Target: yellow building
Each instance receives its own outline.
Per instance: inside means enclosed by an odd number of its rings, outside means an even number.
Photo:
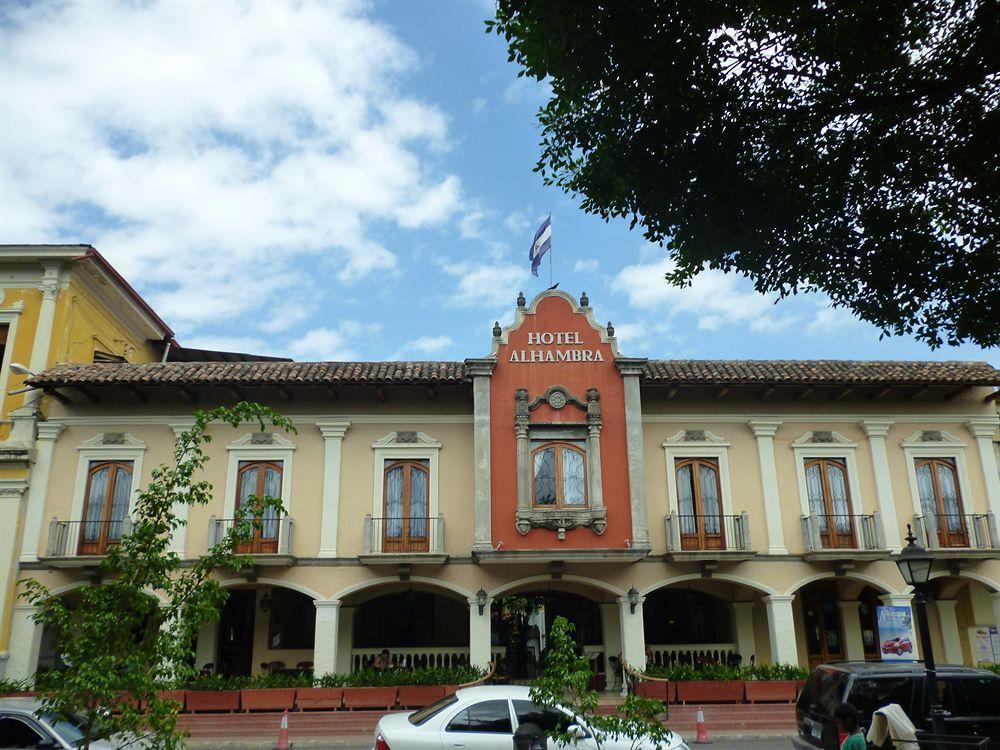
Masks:
[[[384,648],[406,664],[483,663],[499,656],[512,677],[530,676],[553,614],[566,614],[576,622],[585,651],[604,672],[619,653],[629,663],[740,659],[809,665],[829,660],[889,658],[893,640],[877,624],[880,607],[907,612],[912,596],[892,560],[910,527],[937,560],[929,611],[935,649],[948,663],[983,661],[983,634],[1000,624],[1000,477],[996,463],[998,370],[978,362],[739,361],[656,360],[622,356],[611,325],[598,325],[588,299],[552,290],[517,302],[514,324],[483,336],[485,356],[452,362],[181,362],[59,364],[29,381],[52,398],[33,479],[22,569],[65,597],[86,584],[102,553],[127,529],[129,505],[156,465],[171,459],[175,434],[189,424],[191,409],[251,398],[288,414],[299,430],[293,435],[214,426],[205,476],[216,488],[210,504],[192,508],[171,547],[194,560],[225,531],[242,497],[263,492],[282,497],[286,513],[267,522],[248,547],[255,568],[223,582],[231,592],[220,622],[207,625],[197,643],[198,663],[232,674],[310,663],[318,673],[355,670]],[[28,606],[14,611],[9,676],[23,677],[57,662]],[[517,595],[535,603],[533,638],[513,648],[501,616],[505,598]]]

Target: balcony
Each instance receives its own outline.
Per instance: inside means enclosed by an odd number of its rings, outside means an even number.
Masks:
[[[814,514],[802,517],[802,527],[805,550],[804,558],[808,560],[873,560],[885,558],[889,554],[886,544],[880,516],[877,511],[870,514]]]
[[[365,564],[443,563],[448,559],[444,550],[444,515],[429,517],[374,517],[366,514],[364,521],[363,551],[360,557]]]
[[[737,561],[750,559],[755,556],[750,540],[749,517],[747,512],[733,515],[696,515],[672,513],[665,517],[667,551],[665,558],[670,561]]]
[[[266,519],[261,521],[260,528],[256,528],[251,539],[237,546],[235,553],[241,555],[248,555],[253,558],[254,564],[264,566],[286,566],[295,564],[295,558],[292,553],[294,529],[294,520],[286,515],[276,519]],[[223,540],[237,519],[227,518],[222,519],[211,516],[209,520],[207,545],[211,548]]]
[[[53,517],[50,522],[45,555],[40,559],[51,567],[65,568],[96,567],[107,553],[109,548],[119,543],[120,539],[131,532],[132,522],[130,518],[111,521],[66,521]]]
[[[914,516],[914,531],[919,543],[939,556],[958,557],[994,557],[1000,549],[1000,544],[995,517],[990,512],[981,514],[928,514]]]

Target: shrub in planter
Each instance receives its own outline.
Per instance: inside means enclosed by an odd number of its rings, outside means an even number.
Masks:
[[[445,687],[441,685],[405,685],[398,688],[398,703],[401,708],[421,708],[437,700],[445,695]]]
[[[241,706],[244,711],[265,710],[290,710],[294,707],[296,690],[292,688],[258,688],[254,689],[244,689],[240,691]]]
[[[765,702],[795,702],[798,692],[798,682],[794,680],[746,680],[745,685],[745,697],[748,703]]]
[[[338,687],[309,687],[296,689],[295,703],[298,710],[335,710],[340,709],[343,703],[343,689]]]
[[[396,706],[398,687],[349,687],[344,689],[344,706],[350,710],[358,708],[371,708],[392,709]]]
[[[707,703],[719,702],[726,703],[737,703],[742,702],[745,682],[741,680],[693,680],[677,682],[676,687],[677,701],[683,704],[688,702]]]
[[[185,698],[188,712],[196,713],[200,711],[218,711],[233,712],[240,709],[240,690],[187,690]]]

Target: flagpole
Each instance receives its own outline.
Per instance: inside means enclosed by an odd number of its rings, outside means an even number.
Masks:
[[[549,215],[550,227],[550,245],[548,253],[550,258],[550,263],[549,261],[550,269],[550,287],[553,283],[553,265],[552,254],[553,256],[551,237],[551,214]]]

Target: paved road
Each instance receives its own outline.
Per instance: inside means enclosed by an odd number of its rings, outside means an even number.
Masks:
[[[709,750],[791,750],[791,735],[780,738],[776,737],[764,738],[715,738],[710,746],[704,746]],[[353,740],[346,740],[342,743],[328,744],[314,744],[310,741],[294,743],[294,747],[311,750],[371,750],[371,744],[360,744]],[[198,750],[232,750],[249,747],[245,741],[228,741],[212,744],[192,743],[192,747]]]

